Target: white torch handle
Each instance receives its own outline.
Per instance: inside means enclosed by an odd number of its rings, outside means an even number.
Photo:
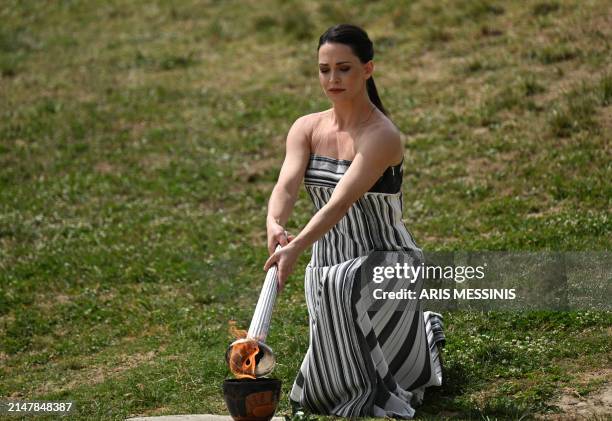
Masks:
[[[277,294],[278,282],[278,269],[276,263],[267,270],[266,276],[256,307],[248,332],[248,337],[257,339],[262,342],[265,342],[269,329],[271,317]],[[280,244],[275,248],[275,252],[281,249]]]

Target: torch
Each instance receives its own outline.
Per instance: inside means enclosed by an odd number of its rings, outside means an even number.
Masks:
[[[245,337],[236,340],[229,345],[225,355],[226,362],[234,375],[238,378],[249,378],[253,379],[265,376],[271,373],[275,365],[275,356],[271,348],[265,342],[269,329],[272,312],[277,295],[278,283],[278,269],[276,264],[268,269],[248,332]],[[275,252],[280,250],[281,246],[277,245]]]

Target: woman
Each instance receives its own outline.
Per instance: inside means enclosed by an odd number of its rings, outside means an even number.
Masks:
[[[402,177],[403,147],[399,131],[386,115],[373,80],[373,46],[367,34],[358,26],[343,24],[330,27],[320,38],[318,47],[319,77],[321,86],[333,105],[331,109],[298,118],[289,131],[286,144],[286,156],[268,204],[267,231],[270,256],[263,270],[277,264],[280,291],[301,253],[312,245],[312,257],[305,271],[305,286],[310,325],[310,344],[290,394],[294,409],[303,408],[314,413],[349,417],[366,416],[384,416],[411,418],[414,414],[412,404],[421,402],[425,386],[441,385],[442,375],[438,349],[445,342],[439,314],[421,311],[403,312],[390,310],[378,312],[363,304],[358,286],[361,266],[371,251],[380,250],[407,252],[421,251],[402,222]],[[307,192],[318,210],[297,237],[288,236],[283,227],[289,218],[303,178]],[[275,252],[278,243],[283,247]]]

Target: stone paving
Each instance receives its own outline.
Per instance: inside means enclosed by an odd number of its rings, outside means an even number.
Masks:
[[[129,418],[125,421],[192,421],[232,421],[232,418],[228,415],[200,414],[190,414],[188,415],[169,415],[163,416],[143,417],[139,417]],[[276,416],[278,417],[273,417],[271,421],[284,421],[284,417],[280,417]]]

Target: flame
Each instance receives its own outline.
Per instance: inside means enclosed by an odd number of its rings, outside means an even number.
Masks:
[[[236,321],[230,320],[229,325],[230,332],[237,340],[233,342],[230,347],[228,359],[229,368],[237,379],[246,378],[255,379],[256,357],[259,351],[259,346],[257,340],[252,338],[247,338],[247,331],[236,328]]]
[[[255,358],[259,351],[259,347],[257,341],[252,339],[240,339],[232,344],[229,359],[229,363],[230,369],[236,378],[246,378],[255,379],[256,360]]]
[[[236,326],[236,321],[230,319],[229,324],[229,330],[231,335],[236,339],[242,339],[247,337],[247,332],[246,330],[238,329]]]

